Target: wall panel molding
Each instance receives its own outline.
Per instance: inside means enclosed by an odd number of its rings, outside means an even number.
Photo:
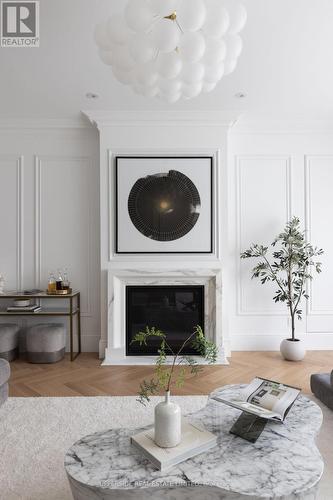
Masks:
[[[17,160],[17,260],[17,289],[19,290],[23,289],[24,263],[24,216],[23,218],[24,210],[24,188],[23,181],[24,157],[20,156]]]
[[[242,236],[243,232],[242,209],[243,194],[242,189],[242,174],[244,162],[256,160],[261,161],[265,160],[270,161],[280,160],[282,165],[284,166],[283,170],[285,178],[284,204],[285,206],[285,221],[291,217],[292,209],[292,157],[288,155],[275,154],[273,155],[252,154],[250,155],[235,155],[234,157],[236,176],[235,188],[236,190],[236,205],[235,209],[236,215],[236,316],[286,316],[286,313],[282,311],[270,311],[262,309],[254,310],[246,308],[244,304],[244,290],[241,273],[241,262],[239,256],[242,250]],[[260,181],[255,179],[255,182]]]
[[[313,163],[317,160],[327,160],[332,161],[333,166],[333,155],[304,155],[304,195],[305,217],[305,229],[308,241],[311,242],[312,240],[313,216],[312,217],[313,201],[312,183],[313,175]],[[313,301],[314,291],[313,282],[309,281],[307,285],[307,290],[310,298],[306,302],[306,310],[308,316],[333,316],[333,307],[325,307],[325,306],[317,308],[314,305],[314,299]]]
[[[13,162],[13,167],[15,167],[16,177],[15,183],[16,183],[15,191],[16,203],[16,231],[15,252],[16,256],[15,265],[15,272],[16,276],[15,281],[17,290],[21,290],[23,287],[24,265],[24,220],[23,216],[24,206],[24,192],[23,177],[24,159],[23,155],[0,155],[0,162]],[[1,271],[5,273],[5,270]]]
[[[66,155],[62,156],[56,155],[35,155],[34,167],[35,171],[35,239],[34,245],[35,247],[35,286],[41,289],[41,275],[43,248],[42,217],[43,210],[42,203],[42,182],[45,177],[43,177],[43,166],[48,162],[78,162],[85,165],[85,176],[91,171],[92,158],[85,156],[76,156]],[[90,247],[92,228],[92,215],[91,198],[89,192],[82,195],[85,196],[85,202],[87,205],[88,218],[87,225],[86,240],[87,260],[85,272],[87,277],[86,282],[87,284],[85,292],[87,297],[86,308],[81,311],[81,317],[92,317],[91,290],[92,277],[91,270],[91,247]],[[87,185],[89,189],[89,177],[88,176]]]
[[[41,277],[41,159],[35,154],[35,287],[40,289]]]

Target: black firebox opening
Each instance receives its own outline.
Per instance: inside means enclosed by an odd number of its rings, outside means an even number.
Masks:
[[[168,342],[174,352],[178,350],[196,325],[200,325],[204,331],[204,286],[199,285],[189,286],[126,286],[126,355],[156,355],[160,344],[160,339],[151,339],[146,346],[141,346],[137,343],[131,343],[134,335],[148,326],[158,328],[167,334]],[[199,354],[188,344],[184,349],[183,354]]]

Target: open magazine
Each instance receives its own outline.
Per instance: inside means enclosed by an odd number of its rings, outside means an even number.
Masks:
[[[301,389],[277,382],[257,377],[246,387],[240,392],[237,398],[230,399],[226,399],[219,395],[213,396],[213,399],[253,415],[269,420],[275,420],[283,422],[287,414],[300,393]]]

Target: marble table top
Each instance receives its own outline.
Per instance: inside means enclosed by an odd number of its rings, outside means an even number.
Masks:
[[[128,490],[145,488],[147,493],[155,488],[172,488],[197,485],[212,488],[212,496],[216,488],[225,492],[256,498],[311,498],[304,495],[318,483],[323,471],[323,461],[314,441],[322,422],[322,412],[317,405],[301,394],[290,411],[284,424],[269,421],[256,443],[250,443],[229,433],[231,427],[240,414],[239,410],[226,406],[211,399],[212,395],[222,394],[226,397],[236,397],[243,385],[221,387],[210,395],[207,405],[196,413],[186,416],[189,421],[199,421],[210,431],[217,435],[218,445],[211,450],[186,461],[163,473],[155,469],[130,443],[130,436],[144,429],[112,429],[90,435],[76,442],[67,453],[65,459],[65,469],[70,480],[93,491],[105,492],[113,490]],[[108,496],[100,496],[96,494],[96,498],[112,498]]]

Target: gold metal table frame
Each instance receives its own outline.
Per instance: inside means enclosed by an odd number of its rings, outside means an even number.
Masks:
[[[34,294],[14,293],[5,293],[4,295],[0,295],[0,300],[17,299],[23,299],[21,298],[41,300],[43,299],[60,300],[69,300],[69,307],[65,310],[58,310],[49,308],[48,310],[43,310],[36,312],[27,311],[19,312],[11,312],[0,310],[0,316],[32,316],[36,317],[43,316],[61,316],[69,318],[70,351],[70,358],[73,362],[81,352],[81,322],[80,299],[80,291],[74,291],[70,294],[62,295],[51,295],[44,292]],[[78,348],[77,352],[74,352],[74,319],[75,315],[77,319],[77,330]]]

